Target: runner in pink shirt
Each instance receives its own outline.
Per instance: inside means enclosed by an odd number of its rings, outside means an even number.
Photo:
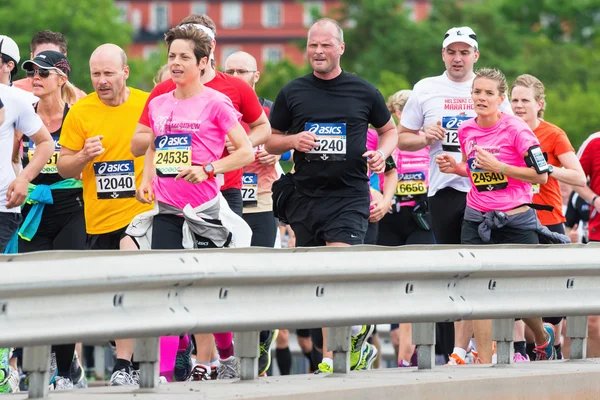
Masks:
[[[199,79],[207,65],[211,49],[211,40],[207,34],[193,26],[186,25],[169,30],[165,38],[168,48],[168,64],[171,77],[176,85],[175,90],[156,97],[149,104],[149,118],[155,136],[146,153],[142,184],[135,195],[141,203],[150,203],[156,199],[158,214],[153,217],[151,249],[182,249],[184,237],[183,228],[185,222],[194,223],[182,210],[187,206],[195,210],[199,207],[203,207],[202,217],[198,215],[200,221],[207,214],[211,221],[201,221],[208,234],[201,236],[194,232],[194,247],[217,247],[211,239],[212,231],[218,231],[221,236],[228,233],[217,219],[227,207],[226,202],[220,198],[219,184],[214,175],[241,168],[254,160],[252,147],[239,121],[240,115],[235,109],[228,97],[203,85]],[[217,369],[219,378],[234,378],[238,376],[237,362],[233,354],[232,332],[214,334],[221,363]],[[175,364],[172,352],[164,352],[164,356],[170,355],[169,363],[162,362],[163,374],[167,371],[167,379],[171,379],[172,373],[169,368]],[[227,136],[236,149],[234,153],[220,159]],[[165,351],[174,347],[166,345],[177,340],[163,339]]]
[[[462,153],[462,162],[458,163],[448,154],[437,155],[436,161],[441,172],[470,177],[471,188],[467,195],[467,203],[461,236],[461,243],[470,245],[520,243],[525,244],[539,244],[538,233],[546,234],[538,220],[535,211],[529,207],[532,197],[531,183],[545,184],[548,177],[548,166],[540,149],[539,141],[526,123],[519,118],[500,112],[499,108],[506,96],[507,84],[504,75],[496,69],[483,69],[477,72],[473,84],[472,95],[477,117],[464,122],[457,131]],[[536,360],[556,359],[554,346],[555,332],[553,325],[543,323],[541,318],[522,318],[534,335]],[[474,321],[478,349],[486,351],[486,362],[491,354],[491,320]]]

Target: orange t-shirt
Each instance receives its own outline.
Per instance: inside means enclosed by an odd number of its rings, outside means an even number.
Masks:
[[[570,152],[575,152],[565,132],[560,128],[552,124],[541,120],[539,126],[533,131],[540,142],[542,151],[547,153],[548,157],[548,163],[557,168],[563,167],[557,156]],[[554,207],[553,212],[537,210],[537,215],[541,224],[545,226],[559,224],[565,222],[565,218],[562,211],[562,199],[559,182],[550,175],[546,184],[540,185],[539,189],[539,193],[535,193],[535,184],[534,189],[533,203],[549,205]]]

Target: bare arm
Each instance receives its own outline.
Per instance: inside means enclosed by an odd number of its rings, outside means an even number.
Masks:
[[[145,125],[138,123],[136,129],[132,138],[130,149],[134,157],[139,157],[144,155],[148,149],[153,137],[153,132],[151,128]]]
[[[280,155],[290,150],[297,150],[303,152],[307,152],[318,145],[316,141],[317,136],[313,133],[305,131],[292,135],[287,135],[282,132],[272,128],[272,133],[265,145],[265,150],[269,153],[275,155]]]
[[[582,198],[594,208],[600,212],[600,199],[599,194],[596,193],[587,185],[583,187],[573,187],[574,191],[578,193],[580,196]],[[592,199],[593,201],[595,197],[595,200],[592,205]]]
[[[555,168],[551,176],[561,182],[580,187],[586,186],[586,178],[581,165],[574,152],[568,152],[557,156],[564,168]]]
[[[101,145],[102,136],[97,136],[86,139],[84,147],[81,151],[77,151],[61,146],[60,155],[57,164],[58,173],[64,178],[72,178],[79,179],[86,165],[90,162],[97,156],[103,153],[105,149]]]
[[[411,151],[418,151],[432,144],[437,140],[442,140],[445,134],[445,132],[441,126],[441,120],[437,124],[433,124],[426,128],[425,135],[420,135],[418,130],[412,130],[398,124],[398,146],[400,150]]]
[[[398,176],[397,169],[395,168],[384,173],[384,178],[383,197],[386,204],[391,204],[392,198],[396,192],[398,181]]]
[[[398,135],[395,123],[392,117],[385,125],[381,127],[376,129],[379,135],[379,143],[378,150],[382,150],[384,154],[384,159],[390,156],[398,145]]]
[[[263,112],[260,117],[254,122],[249,124],[250,130],[248,133],[248,137],[251,142],[251,147],[256,147],[262,144],[265,144],[271,135],[271,128],[270,123],[266,115],[263,110]]]
[[[475,161],[476,167],[481,169],[499,174],[503,174],[506,176],[526,182],[537,184],[546,184],[548,177],[548,173],[538,174],[535,169],[527,167],[519,167],[506,164],[499,161],[495,156],[478,146],[475,147],[477,151]]]
[[[443,173],[450,173],[458,175],[464,177],[468,176],[466,168],[466,164],[467,158],[463,152],[461,162],[456,161],[453,156],[447,154],[443,154],[436,156],[436,163],[439,169]]]

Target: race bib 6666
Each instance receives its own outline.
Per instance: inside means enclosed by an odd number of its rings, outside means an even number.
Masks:
[[[97,194],[97,199],[107,199],[128,198],[135,197],[136,188],[135,181],[134,162],[129,160],[118,161],[96,162],[93,165],[95,175]]]
[[[320,160],[321,161],[342,161],[346,159],[346,123],[327,123],[309,122],[305,124],[305,130],[315,134],[317,138],[318,145],[310,151],[306,153],[306,159],[312,161]]]

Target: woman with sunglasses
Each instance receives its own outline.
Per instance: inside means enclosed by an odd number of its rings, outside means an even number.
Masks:
[[[25,61],[22,66],[30,80],[33,88],[33,94],[39,98],[39,102],[33,106],[53,137],[55,145],[54,153],[40,173],[30,184],[28,196],[22,211],[24,221],[19,231],[19,252],[28,252],[50,250],[84,250],[86,232],[82,198],[82,185],[80,180],[64,179],[58,174],[56,166],[60,149],[58,143],[63,122],[69,110],[69,105],[76,100],[75,88],[67,81],[71,68],[68,60],[63,54],[53,51],[42,51],[32,60]],[[70,370],[74,354],[75,344],[52,346],[56,355],[57,375],[54,379],[56,389],[73,389],[73,383],[70,377]],[[35,145],[25,137],[23,143],[24,165],[36,156]]]

